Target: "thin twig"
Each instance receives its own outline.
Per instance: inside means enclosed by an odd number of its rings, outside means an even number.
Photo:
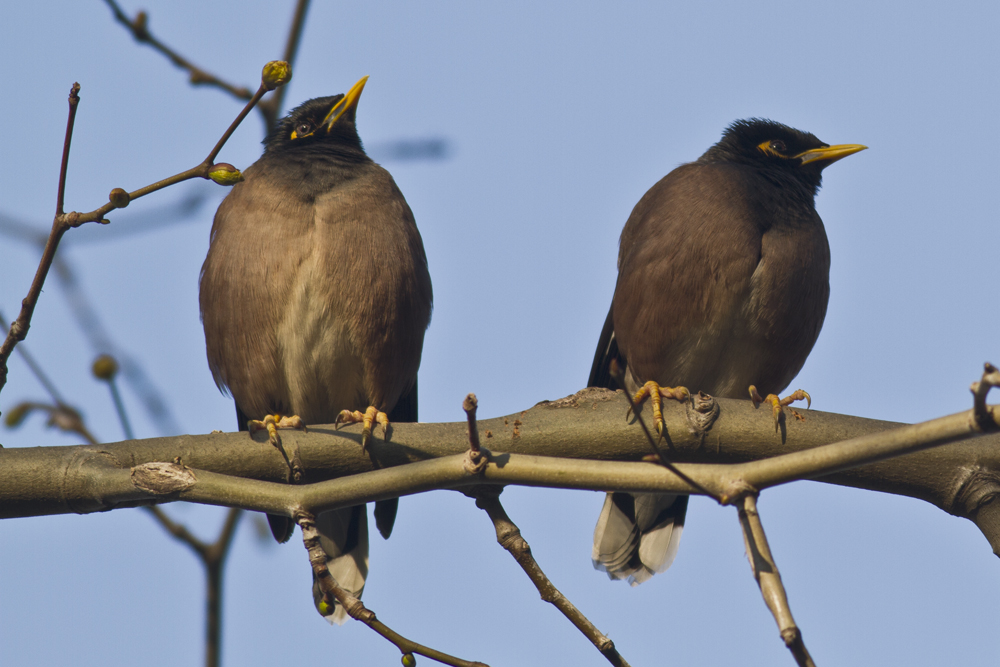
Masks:
[[[81,88],[79,83],[74,83],[71,89],[68,100],[69,106],[69,111],[62,155],[57,195],[56,217],[61,216],[64,212],[64,204],[65,188],[67,176],[69,155],[76,114],[80,98],[78,94]]]
[[[327,556],[320,543],[320,535],[315,525],[315,520],[312,514],[301,510],[296,513],[295,519],[302,531],[304,545],[307,550],[315,579],[323,595],[323,602],[332,609],[334,601],[342,606],[352,618],[362,622],[396,646],[403,655],[415,653],[454,667],[488,667],[482,663],[467,661],[424,646],[405,638],[378,621],[374,612],[366,608],[363,603],[340,587],[330,573],[327,564]]]
[[[151,34],[148,28],[148,16],[146,12],[140,11],[134,20],[130,20],[114,0],[104,0],[112,11],[116,20],[127,28],[138,42],[148,44],[168,58],[173,64],[189,73],[189,80],[192,85],[205,85],[221,89],[242,100],[248,100],[252,97],[249,88],[233,85],[198,67],[161,42]]]
[[[783,640],[800,667],[816,667],[803,642],[801,633],[792,616],[787,597],[778,569],[771,554],[756,505],[756,493],[746,493],[742,499],[742,505],[739,510],[739,517],[748,556],[754,577],[758,584],[765,602],[775,619]]]
[[[56,404],[63,405],[65,402],[55,386],[34,358],[24,346],[19,346],[17,350],[19,354],[28,366],[32,373],[47,392]],[[0,326],[4,331],[8,330],[8,323],[0,312]]]
[[[533,557],[530,547],[521,535],[519,529],[510,519],[499,500],[499,493],[502,487],[484,485],[475,489],[476,506],[486,511],[494,525],[498,543],[513,556],[535,586],[542,600],[553,605],[595,646],[611,665],[618,667],[629,667],[629,663],[618,652],[612,640],[607,637],[571,602],[556,588],[544,573]]]
[[[96,210],[82,214],[75,211],[64,214],[63,203],[68,158],[80,87],[76,82],[70,91],[69,104],[70,108],[61,166],[57,202],[57,212],[34,279],[17,318],[11,327],[0,349],[0,392],[5,385],[8,373],[6,362],[16,345],[26,337],[35,306],[54,258],[60,240],[68,229],[93,221],[103,221],[104,215],[118,207],[110,201]],[[174,184],[197,177],[208,178],[214,159],[240,123],[268,90],[263,83],[220,139],[204,161],[195,167],[129,193],[127,198],[128,202]]]
[[[594,624],[554,586],[534,559],[528,544],[522,537],[518,527],[512,522],[499,501],[499,496],[503,489],[501,485],[480,485],[465,493],[476,499],[476,506],[486,511],[494,525],[498,543],[514,557],[536,587],[542,599],[556,607],[591,642],[611,664],[617,667],[630,667],[617,651],[612,641],[600,632]],[[489,463],[488,454],[481,450],[476,416],[478,401],[475,394],[469,393],[462,403],[467,416],[469,445],[467,471],[471,474],[481,474]]]
[[[60,240],[68,228],[63,219],[65,184],[67,174],[69,153],[79,98],[80,85],[74,82],[69,95],[69,110],[62,157],[57,195],[56,213],[52,229],[46,242],[38,268],[18,316],[9,330],[5,339],[0,347],[0,392],[5,385],[8,373],[7,362],[15,346],[25,339],[35,307],[56,252]]]
[[[114,378],[108,381],[109,389],[126,438],[127,440],[135,439],[121,396]]]
[[[293,67],[301,37],[310,0],[298,0],[289,31],[284,54],[282,59]],[[267,134],[270,134],[277,122],[278,117],[282,109],[285,93],[287,86],[280,88],[268,99],[259,103],[258,108],[264,119]]]

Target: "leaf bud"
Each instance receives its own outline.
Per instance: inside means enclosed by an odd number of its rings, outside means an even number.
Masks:
[[[292,74],[290,64],[285,61],[271,61],[266,64],[262,71],[262,83],[269,91],[279,87],[287,83],[291,78]]]
[[[14,428],[19,426],[33,409],[32,403],[20,403],[6,413],[5,424],[8,428]]]
[[[243,180],[243,176],[241,172],[232,165],[227,163],[216,163],[210,168],[208,174],[209,178],[218,184],[226,186],[232,186]]]
[[[117,208],[122,209],[127,207],[130,202],[130,196],[128,192],[121,188],[114,188],[109,195],[109,201]]]
[[[112,380],[118,372],[118,363],[111,355],[103,354],[98,357],[93,363],[92,368],[92,372],[95,377],[101,380],[108,381]]]

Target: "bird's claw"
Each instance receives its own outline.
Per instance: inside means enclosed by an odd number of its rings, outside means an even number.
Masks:
[[[298,415],[282,416],[278,414],[264,416],[264,420],[249,420],[247,425],[250,436],[258,430],[267,430],[269,437],[269,443],[279,451],[288,463],[291,480],[295,482],[301,481],[304,471],[297,449],[294,450],[290,460],[285,451],[277,429],[296,429],[306,431],[307,427],[302,419]]]
[[[805,391],[800,389],[796,390],[784,398],[780,398],[777,394],[769,394],[762,399],[755,386],[751,385],[749,388],[749,394],[755,408],[759,407],[761,403],[766,402],[770,403],[772,407],[772,413],[775,429],[777,433],[783,412],[783,408],[798,400],[807,400],[807,407],[811,407],[811,396]],[[802,416],[796,413],[797,419],[804,420]]]
[[[682,386],[674,387],[662,387],[654,381],[648,381],[638,390],[633,398],[633,404],[638,405],[649,397],[653,405],[654,421],[658,435],[662,438],[665,428],[665,424],[662,414],[662,398],[671,399],[682,403],[690,397],[690,393],[688,389]],[[631,404],[626,415],[626,420],[631,415],[632,409]]]
[[[282,416],[278,414],[266,415],[263,420],[248,420],[248,430],[251,436],[257,431],[262,430],[267,430],[269,435],[269,441],[272,446],[281,447],[281,440],[276,429],[296,429],[304,431],[308,429],[302,419],[298,415],[286,416]]]
[[[358,423],[362,423],[362,451],[366,451],[368,443],[372,434],[373,424],[382,426],[384,439],[388,439],[388,430],[389,422],[387,414],[379,410],[374,406],[369,406],[364,414],[359,411],[342,410],[338,415],[335,421],[335,426],[341,424]]]

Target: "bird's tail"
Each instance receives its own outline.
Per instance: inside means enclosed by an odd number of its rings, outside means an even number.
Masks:
[[[595,568],[606,571],[611,579],[627,579],[634,586],[667,569],[676,556],[684,523],[689,495],[608,493],[595,529],[592,559]]]
[[[369,549],[367,513],[365,504],[348,508],[319,514],[316,518],[316,526],[319,533],[321,545],[327,555],[327,563],[330,573],[340,587],[354,597],[361,597],[369,567]],[[342,625],[348,617],[346,610],[338,603],[331,609],[321,605],[322,593],[314,580],[313,589],[314,603],[321,614],[332,624]]]

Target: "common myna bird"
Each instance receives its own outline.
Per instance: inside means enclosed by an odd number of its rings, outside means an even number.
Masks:
[[[221,204],[214,219],[209,251],[201,272],[200,303],[209,365],[218,387],[234,396],[241,429],[246,429],[247,417],[280,422],[296,415],[307,424],[365,421],[363,443],[370,437],[373,420],[387,427],[386,412],[396,421],[417,421],[416,383],[424,335],[432,312],[432,289],[423,246],[411,210],[390,174],[366,155],[356,129],[355,113],[367,76],[344,95],[311,99],[289,113],[264,141],[265,150]],[[367,516],[364,505],[319,515],[316,520],[334,579],[358,597],[369,569]],[[375,513],[378,530],[388,538],[395,518],[397,500],[377,502]],[[268,517],[277,540],[286,542],[295,526],[287,517]],[[330,620],[343,621],[347,615],[338,604],[335,610],[320,608]]]
[[[640,401],[648,395],[684,400],[691,390],[729,398],[746,398],[752,384],[773,401],[801,369],[819,334],[828,304],[830,255],[828,241],[814,201],[820,187],[822,170],[835,161],[866,148],[860,145],[827,145],[812,135],[769,120],[751,119],[733,122],[720,140],[696,161],[676,168],[652,187],[635,206],[621,233],[616,289],[590,372],[589,386],[625,389]],[[668,568],[676,555],[689,498],[682,495],[610,493],[607,497],[594,533],[593,562],[613,579],[628,579],[633,586]],[[611,374],[612,359],[623,369],[624,387],[620,387]]]

